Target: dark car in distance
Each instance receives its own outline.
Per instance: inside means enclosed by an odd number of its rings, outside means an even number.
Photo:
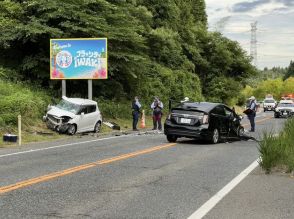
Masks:
[[[223,104],[218,103],[200,102],[184,102],[173,108],[167,118],[164,124],[164,134],[166,135],[169,142],[176,142],[177,138],[183,137],[199,139],[203,139],[215,144],[219,142],[221,139],[228,138],[237,138],[244,133],[244,129],[241,124],[242,117],[238,116],[234,111],[227,106]]]

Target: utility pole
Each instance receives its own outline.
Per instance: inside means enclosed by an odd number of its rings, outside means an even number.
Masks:
[[[256,37],[257,27],[257,21],[256,21],[252,23],[251,24],[251,34],[250,51],[250,55],[252,58],[253,64],[256,68],[257,66],[257,41]]]

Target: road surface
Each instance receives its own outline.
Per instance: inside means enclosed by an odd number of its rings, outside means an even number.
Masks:
[[[45,143],[35,144],[18,149],[0,149],[0,218],[187,218],[191,215],[242,171],[259,157],[256,141],[239,141],[222,143],[214,145],[188,139],[180,139],[174,144],[169,144],[163,134],[148,134],[144,135],[132,135],[101,139],[78,139],[74,137],[69,143]],[[279,132],[284,120],[280,119],[274,119],[272,112],[258,114],[257,132],[253,135],[258,138],[264,129]],[[244,124],[249,123],[245,117]],[[221,218],[221,211],[217,214]],[[212,216],[213,208],[210,213]]]

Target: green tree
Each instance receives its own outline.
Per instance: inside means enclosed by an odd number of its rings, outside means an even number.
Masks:
[[[291,61],[286,73],[284,77],[284,79],[286,79],[290,77],[293,77],[294,75],[294,61]]]
[[[226,38],[219,33],[208,32],[204,0],[79,0],[51,0],[5,0],[0,2],[0,67],[12,69],[13,72],[18,72],[18,79],[29,81],[56,89],[61,85],[57,81],[49,82],[49,38],[67,38],[108,37],[108,70],[109,80],[94,81],[94,95],[103,97],[107,99],[121,99],[136,95],[146,96],[160,93],[167,98],[171,96],[178,98],[189,96],[195,99],[202,99],[202,93],[207,97],[212,98],[213,90],[218,90],[221,96],[218,100],[227,102],[239,93],[234,92],[222,94],[227,86],[234,86],[238,88],[245,83],[245,79],[257,71],[250,63],[250,59],[242,49],[239,44]],[[86,97],[87,83],[80,81],[70,81],[67,85],[69,93]]]
[[[227,105],[232,105],[236,104],[237,100],[236,98],[235,103],[232,102],[232,99],[237,97],[240,95],[231,95],[234,94],[239,94],[242,87],[240,83],[233,79],[228,77],[220,76],[221,77],[216,77],[213,79],[211,81],[208,85],[210,88],[208,91],[208,100],[215,102],[219,102],[229,104]]]

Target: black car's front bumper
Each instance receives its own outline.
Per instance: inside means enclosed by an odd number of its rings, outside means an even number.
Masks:
[[[167,135],[172,135],[178,137],[197,138],[203,138],[203,139],[211,136],[212,134],[208,129],[208,124],[206,124],[198,126],[183,125],[173,124],[170,120],[166,120],[164,126],[164,134]]]

